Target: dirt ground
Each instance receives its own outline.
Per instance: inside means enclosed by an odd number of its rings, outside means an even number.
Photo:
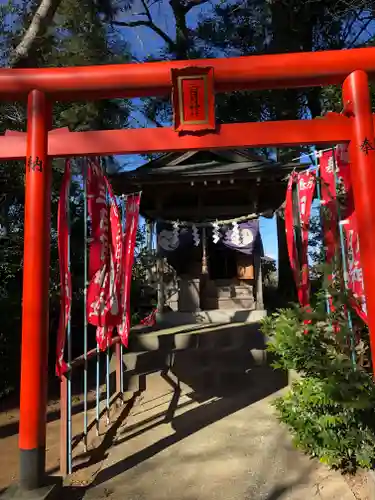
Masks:
[[[19,407],[14,407],[13,403],[5,402],[6,409],[0,412],[0,436],[1,442],[0,465],[0,492],[10,484],[17,481],[18,475],[18,437],[19,415]],[[58,474],[60,467],[60,400],[53,399],[49,401],[47,412],[47,432],[46,463],[47,471],[51,474]],[[73,397],[72,418],[72,424],[74,440],[79,436],[83,428],[83,394],[78,394]],[[89,419],[94,421],[94,416],[95,392],[91,390],[88,396],[89,414]],[[74,450],[75,455],[81,453],[84,446],[81,440]],[[107,428],[103,418],[101,425],[103,433]],[[93,442],[92,433],[89,436]],[[102,387],[102,395],[104,391],[104,387]],[[103,400],[100,407],[103,408]]]
[[[370,500],[367,491],[366,476],[363,472],[354,477],[344,477],[309,459],[293,449],[287,432],[277,421],[270,403],[274,395],[271,386],[264,393],[257,389],[256,379],[248,379],[253,389],[220,394],[214,392],[200,393],[190,386],[153,374],[148,377],[146,391],[123,406],[119,406],[108,428],[103,418],[100,427],[100,435],[96,436],[95,429],[90,433],[89,448],[86,453],[81,442],[74,449],[74,473],[65,484],[64,498],[92,500],[102,499],[161,500],[173,498],[184,500],[277,500],[307,500],[315,498],[334,500]],[[18,409],[8,409],[0,413],[1,452],[0,457],[0,491],[17,479],[18,465]],[[47,448],[47,467],[50,473],[57,474],[59,470],[60,424],[59,415],[59,401],[53,400],[48,407]],[[73,435],[79,435],[83,426],[82,395],[74,398]],[[90,408],[90,419],[94,418],[94,408]],[[91,407],[94,397],[93,391],[90,395]],[[257,377],[265,378],[262,373],[258,371]]]

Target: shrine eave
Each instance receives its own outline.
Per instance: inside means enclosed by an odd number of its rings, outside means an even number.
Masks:
[[[112,176],[112,181],[115,189],[118,194],[127,194],[139,190],[144,190],[156,185],[171,189],[173,184],[216,183],[221,182],[234,182],[240,180],[256,180],[257,183],[263,182],[267,183],[276,181],[285,184],[287,175],[294,169],[299,169],[306,168],[306,165],[291,163],[282,164],[280,163],[260,163],[256,166],[251,162],[243,162],[241,163],[219,165],[209,164],[205,165],[199,164],[194,164],[186,166],[171,166],[148,169],[141,167],[132,171],[119,173]]]

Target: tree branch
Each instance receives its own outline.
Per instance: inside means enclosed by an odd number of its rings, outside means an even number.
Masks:
[[[148,20],[128,21],[130,22],[120,21],[112,21],[111,23],[116,26],[125,27],[136,27],[143,26],[147,27],[151,29],[165,41],[169,47],[170,51],[175,51],[175,42],[160,28],[151,20],[149,18]]]
[[[373,22],[373,18],[371,17],[366,20],[358,31],[356,35],[352,41],[351,40],[349,47],[347,48],[351,48],[355,47],[356,44],[364,32],[367,32],[367,29],[372,22]],[[369,35],[369,39],[371,37],[370,33]]]
[[[145,11],[145,14],[150,22],[153,23],[153,22],[150,10],[147,4],[146,0],[141,0],[143,6]]]
[[[193,8],[200,5],[207,3],[211,0],[187,0],[183,2],[184,9],[186,14]]]
[[[156,118],[152,118],[149,116],[145,115],[145,116],[147,119],[155,124],[157,128],[162,128],[164,127],[162,123],[157,120]]]
[[[168,45],[169,51],[175,54],[178,58],[183,59],[187,57],[189,33],[186,24],[186,16],[189,11],[195,7],[209,2],[211,0],[170,0],[170,4],[174,14],[176,23],[176,40],[174,40],[164,31],[154,23],[149,4],[146,0],[141,0],[144,11],[138,15],[143,16],[147,19],[132,21],[119,21],[113,20],[111,21],[113,25],[123,27],[135,27],[144,26],[149,28],[161,38]]]
[[[36,11],[28,28],[21,41],[12,52],[10,58],[10,66],[16,66],[29,57],[30,53],[35,50],[36,46],[40,43],[41,38],[46,32],[51,23],[58,8],[62,0],[41,0],[40,4]]]

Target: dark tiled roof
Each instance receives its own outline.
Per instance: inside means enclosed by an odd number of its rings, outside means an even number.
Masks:
[[[125,181],[133,183],[143,183],[159,181],[162,182],[168,178],[168,181],[175,181],[206,177],[224,177],[228,176],[237,177],[252,177],[273,175],[282,177],[297,165],[283,164],[271,161],[246,151],[224,151],[216,150],[214,151],[192,151],[185,153],[168,153],[148,162],[135,170],[121,173],[114,176],[118,182]]]

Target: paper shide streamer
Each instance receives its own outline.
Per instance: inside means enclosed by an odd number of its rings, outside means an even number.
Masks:
[[[179,239],[179,235],[180,225],[179,221],[174,221],[172,227],[173,225],[173,242],[176,246],[178,243]]]
[[[200,236],[199,231],[196,225],[194,224],[192,227],[192,232],[193,242],[195,246],[199,246],[200,242]]]
[[[220,238],[220,231],[219,224],[217,221],[212,224],[213,231],[212,236],[214,244],[216,244],[219,242]]]

